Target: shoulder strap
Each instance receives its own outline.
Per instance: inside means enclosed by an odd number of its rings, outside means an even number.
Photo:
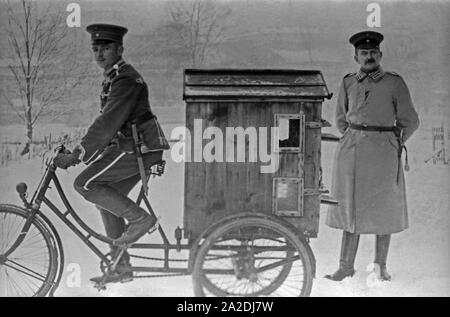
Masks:
[[[344,78],[347,78],[351,76],[356,75],[356,73],[349,73],[345,75]],[[349,109],[348,110],[348,106],[346,103],[345,108],[345,114],[347,114],[347,113]]]
[[[398,74],[398,73],[390,71],[386,71],[386,73],[399,77],[401,76]]]

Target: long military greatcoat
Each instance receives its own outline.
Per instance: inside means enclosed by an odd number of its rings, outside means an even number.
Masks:
[[[354,233],[389,234],[401,231],[408,227],[407,208],[403,170],[398,158],[398,151],[399,145],[394,132],[361,131],[349,128],[349,122],[362,125],[391,127],[395,124],[403,129],[403,141],[407,140],[419,126],[419,120],[410,97],[409,91],[403,79],[397,73],[385,72],[380,68],[376,71],[368,75],[361,71],[344,76],[339,92],[336,110],[336,124],[339,130],[343,134],[336,149],[333,167],[331,195],[339,201],[339,205],[330,207],[326,219],[326,225]]]

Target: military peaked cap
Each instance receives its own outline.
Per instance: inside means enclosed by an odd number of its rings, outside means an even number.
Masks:
[[[355,48],[366,49],[375,48],[379,48],[380,43],[383,41],[384,37],[382,34],[374,31],[363,31],[358,33],[357,33],[350,37],[349,41]]]
[[[116,25],[106,24],[92,24],[87,26],[86,30],[91,34],[91,38],[92,44],[105,43],[115,42],[119,43],[123,43],[123,36],[127,33],[128,29],[124,27]]]

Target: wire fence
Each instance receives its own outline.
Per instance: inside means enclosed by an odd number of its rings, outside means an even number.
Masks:
[[[42,157],[44,153],[51,150],[58,145],[63,144],[70,148],[72,148],[80,142],[81,138],[85,135],[87,128],[80,128],[61,135],[52,135],[52,133],[45,135],[43,139],[34,141],[30,144],[14,141],[5,141],[1,143],[0,162],[1,166],[6,166],[12,162],[25,159],[32,159],[36,157]]]
[[[448,147],[450,138],[450,131],[447,131],[446,127],[443,125],[438,127],[434,127],[431,129],[432,135],[432,149],[433,155],[425,161],[427,162],[431,161],[434,164],[449,164],[450,159],[449,158],[449,151]]]

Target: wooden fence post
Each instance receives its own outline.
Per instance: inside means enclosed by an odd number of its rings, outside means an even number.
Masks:
[[[441,127],[432,127],[432,131],[433,153],[434,153],[433,160],[433,164],[448,164],[447,160],[446,145],[446,135],[444,127],[444,125],[439,126]]]

